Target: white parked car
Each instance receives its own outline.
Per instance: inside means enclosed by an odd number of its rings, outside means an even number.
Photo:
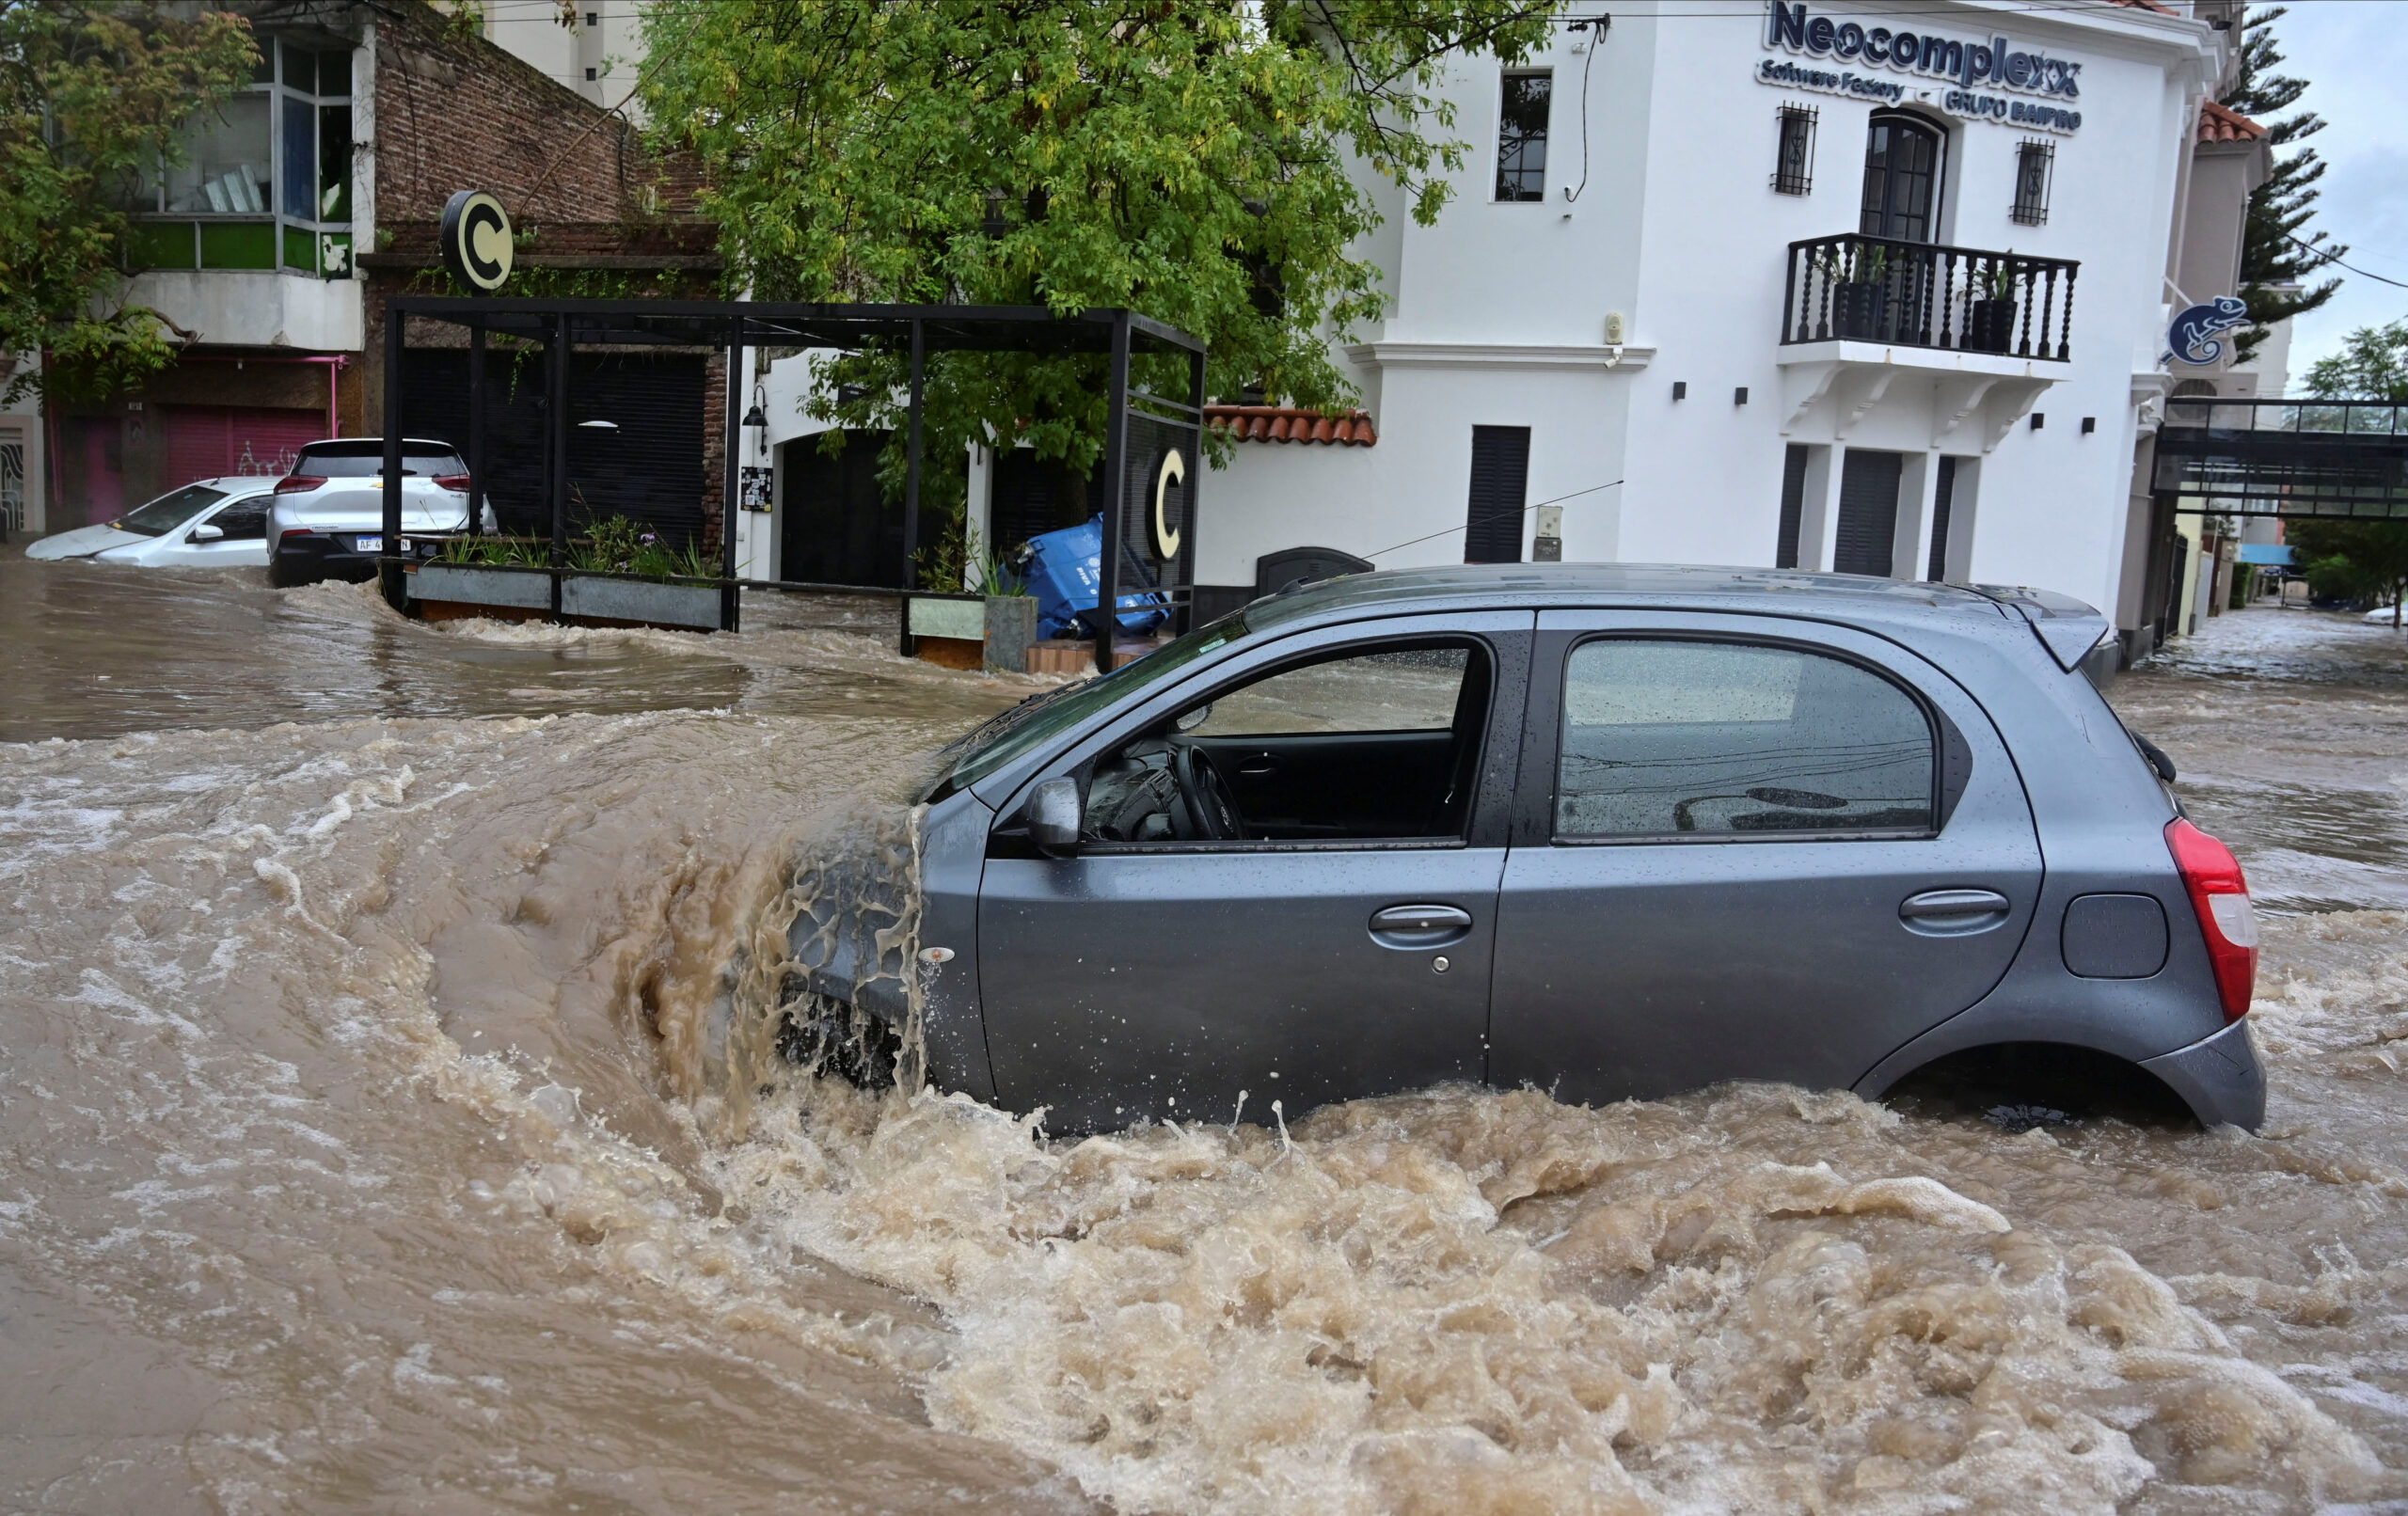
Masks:
[[[271,582],[285,588],[332,577],[363,580],[374,576],[376,560],[383,552],[382,438],[339,438],[305,444],[289,474],[276,483],[269,523]],[[467,529],[467,466],[448,442],[406,438],[403,444],[403,537],[391,550],[407,556],[431,557],[442,537]],[[483,530],[493,532],[499,528],[488,498],[483,511]]]
[[[25,557],[35,560],[87,559],[101,562],[157,566],[264,566],[268,561],[267,515],[277,480],[273,477],[222,477],[196,482],[163,496],[109,523],[79,529],[39,539],[26,547]]]

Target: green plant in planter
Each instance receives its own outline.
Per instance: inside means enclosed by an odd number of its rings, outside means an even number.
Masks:
[[[435,560],[438,563],[522,567],[545,567],[548,559],[546,545],[529,539],[485,536],[458,536],[445,539]]]

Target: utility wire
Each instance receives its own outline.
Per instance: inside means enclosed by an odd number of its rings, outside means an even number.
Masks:
[[[2321,267],[2330,264],[2340,267],[2357,276],[2399,288],[2408,289],[2408,283],[2366,271],[2344,261],[2338,256],[2291,233],[2284,233],[2286,239],[2303,249],[2317,255],[2321,261],[2316,266]]]
[[[1572,21],[1569,29],[1576,32],[1585,30],[1590,32],[1582,73],[1581,103],[1582,173],[1578,187],[1564,189],[1566,203],[1575,203],[1585,190],[1590,175],[1590,76],[1598,52],[1609,28],[1611,18],[1608,13]]]
[[[1495,513],[1405,542],[1377,550],[1363,556],[1374,560],[1381,556],[1459,531],[1467,531],[1471,527],[1523,514],[1540,508],[1618,486],[1625,481],[1618,480],[1518,508]]]

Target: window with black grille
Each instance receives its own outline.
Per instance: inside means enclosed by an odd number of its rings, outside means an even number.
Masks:
[[[2018,144],[2015,200],[2011,209],[2011,219],[2020,225],[2037,226],[2047,223],[2053,166],[2053,145],[2045,141],[2025,140]]]
[[[1778,108],[1778,157],[1771,186],[1779,193],[1802,196],[1810,193],[1817,118],[1814,107],[1785,103]]]
[[[1545,70],[1507,72],[1502,78],[1496,198],[1500,201],[1541,201],[1545,197],[1546,150],[1551,96],[1551,72]]]
[[[1474,426],[1464,561],[1468,562],[1521,562],[1530,429],[1527,427]]]

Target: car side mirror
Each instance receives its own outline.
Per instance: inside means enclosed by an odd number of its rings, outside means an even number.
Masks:
[[[1040,782],[1032,793],[1023,813],[1032,843],[1043,855],[1058,858],[1074,856],[1078,850],[1082,815],[1079,791],[1075,778],[1062,777]]]
[[[210,542],[221,540],[225,535],[222,529],[213,524],[204,524],[195,528],[188,536],[191,542]]]

